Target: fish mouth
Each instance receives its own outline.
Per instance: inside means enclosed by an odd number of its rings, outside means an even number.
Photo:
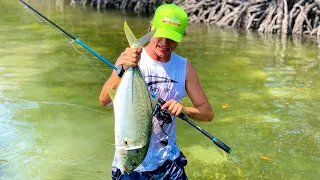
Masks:
[[[124,174],[130,174],[131,172],[127,170],[125,166],[121,168],[120,169],[121,173]]]
[[[121,173],[124,174],[130,174],[132,171],[133,173],[133,171],[137,166],[135,162],[133,161],[131,162],[132,168],[128,168],[127,166],[123,165],[120,169]]]
[[[133,150],[137,150],[141,149],[146,145],[138,145],[140,146],[128,147],[121,149],[127,151]]]
[[[143,155],[143,152],[147,150],[146,147],[147,147],[146,144],[145,145],[141,145],[132,147],[124,147],[120,149],[117,149],[116,152],[119,159],[120,170],[122,174],[129,174],[132,172],[142,163],[143,159],[140,158],[141,152]],[[137,156],[139,157],[136,157]]]

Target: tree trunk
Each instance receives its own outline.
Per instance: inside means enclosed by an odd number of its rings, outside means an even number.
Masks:
[[[167,3],[174,3],[185,9],[189,17],[189,23],[201,23],[225,27],[242,28],[254,30],[265,33],[276,33],[284,35],[291,34],[309,35],[319,37],[320,35],[320,0],[175,0],[171,1],[167,0],[70,0],[73,2],[77,1],[85,5],[90,5],[100,9],[101,7],[108,8],[114,8],[124,10],[134,11],[136,13],[145,13],[152,14],[159,5]]]

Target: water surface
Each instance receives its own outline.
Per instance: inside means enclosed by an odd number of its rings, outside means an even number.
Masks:
[[[281,38],[276,35],[262,35],[255,33],[195,25],[188,27],[188,34],[176,52],[186,57],[197,69],[200,81],[215,112],[215,119],[209,123],[198,123],[201,127],[233,148],[233,152],[229,155],[225,153],[199,132],[183,121],[178,121],[177,138],[179,146],[189,160],[186,169],[189,179],[317,179],[320,175],[319,171],[320,157],[320,115],[319,111],[320,101],[319,65],[320,51],[316,40],[300,38]],[[109,179],[114,150],[113,111],[112,107],[99,107],[98,97],[102,86],[111,72],[111,68],[92,56],[52,26],[34,15],[18,1],[0,1],[0,41],[0,179]],[[146,33],[150,17],[141,16],[131,16],[126,13],[115,11],[97,11],[89,7],[71,6],[66,2],[58,1],[28,0],[30,4],[66,30],[81,40],[113,63],[128,44],[123,31],[123,22],[127,21],[136,36],[140,37]],[[192,105],[186,97],[182,102],[186,105]],[[264,155],[271,160],[260,159]]]

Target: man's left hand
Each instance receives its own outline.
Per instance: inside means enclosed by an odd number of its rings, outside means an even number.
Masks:
[[[162,104],[161,109],[167,109],[168,113],[173,116],[179,116],[181,112],[182,114],[183,112],[186,116],[187,115],[187,111],[185,107],[183,107],[180,103],[173,99],[172,99],[168,101],[163,105]]]

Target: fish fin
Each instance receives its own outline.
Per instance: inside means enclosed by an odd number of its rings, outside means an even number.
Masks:
[[[110,97],[112,101],[114,100],[116,93],[117,89],[114,90],[112,89],[108,86],[107,85],[107,90]]]
[[[157,29],[156,27],[155,29],[146,34],[138,40],[139,45],[142,46],[146,44],[146,43],[150,41],[150,40],[153,36],[155,33]]]
[[[134,35],[129,27],[125,21],[124,23],[124,28],[125,34],[129,43],[130,47],[134,47],[133,46],[137,41],[136,37]]]
[[[158,94],[154,95],[156,94],[151,94],[150,92],[150,96],[152,108],[153,110],[155,108],[159,100],[159,95]]]
[[[138,48],[139,46],[143,46],[145,44],[150,41],[150,40],[153,36],[156,31],[156,29],[153,30],[148,33],[142,37],[138,40],[136,38],[133,33],[125,21],[124,24],[124,29],[127,39],[129,43],[130,47],[134,48]]]

